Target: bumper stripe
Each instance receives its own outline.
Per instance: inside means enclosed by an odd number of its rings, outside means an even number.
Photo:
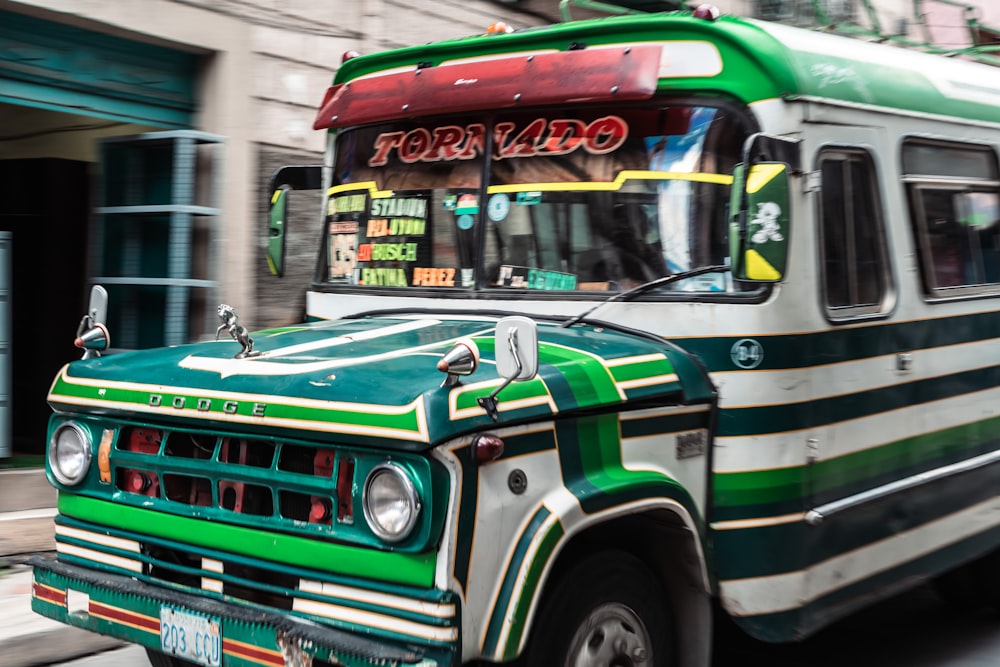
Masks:
[[[35,556],[30,562],[34,569],[32,610],[59,621],[156,649],[160,647],[158,612],[163,605],[217,618],[222,622],[224,654],[239,660],[267,666],[282,666],[284,651],[296,652],[339,664],[400,666],[416,664],[426,657],[420,649],[398,646],[345,632],[285,613],[267,611],[260,608],[222,602],[146,584],[130,577],[100,572]],[[65,602],[67,590],[89,597],[88,613],[69,613],[65,605],[55,602],[61,598]],[[447,662],[441,660],[424,663],[431,665]]]

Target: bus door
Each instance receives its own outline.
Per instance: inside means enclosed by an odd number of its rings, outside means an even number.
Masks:
[[[909,401],[906,373],[899,372],[893,360],[902,352],[892,318],[898,305],[892,258],[889,245],[888,222],[887,205],[896,190],[886,186],[895,173],[896,150],[890,145],[885,128],[827,123],[806,125],[806,155],[812,155],[805,205],[812,212],[816,276],[821,318],[803,363],[810,367],[809,428],[807,435],[806,495],[809,574],[805,586],[807,626],[821,621],[830,608],[850,604],[852,585],[873,576],[896,558],[885,541],[895,532],[891,518],[899,508],[889,485],[905,470],[907,457],[895,409]]]

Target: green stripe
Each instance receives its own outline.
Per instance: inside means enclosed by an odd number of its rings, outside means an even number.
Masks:
[[[652,498],[673,500],[681,505],[694,520],[698,519],[699,513],[688,493],[676,480],[659,472],[626,470],[622,464],[617,413],[587,416],[577,420],[559,422],[557,426],[559,441],[564,444],[558,448],[565,487],[579,500],[584,512],[591,514],[635,500]]]
[[[916,474],[935,467],[964,460],[993,449],[1000,435],[1000,417],[903,439],[883,445],[802,466],[748,472],[716,473],[713,480],[715,511],[713,521],[731,520],[788,513],[804,509],[807,503],[820,504],[902,477]],[[807,488],[812,500],[806,498]]]
[[[101,402],[116,402],[135,405],[147,413],[171,418],[188,417],[226,421],[234,417],[254,420],[254,402],[234,396],[231,402],[236,403],[236,409],[231,413],[224,410],[227,398],[213,398],[208,409],[198,410],[198,390],[184,391],[172,391],[168,388],[154,392],[117,387],[112,384],[98,387],[87,384],[76,384],[60,375],[56,380],[51,391],[51,402],[59,404],[61,398],[71,405],[75,403],[74,399]],[[277,396],[268,396],[260,402],[266,402],[263,419],[285,419],[319,423],[331,431],[343,430],[340,425],[365,428],[396,429],[403,434],[410,433],[413,439],[420,439],[419,430],[418,410],[415,405],[403,413],[387,414],[366,411],[362,409],[352,410],[307,407],[281,402]],[[160,408],[150,408],[150,402],[153,396],[159,397]],[[175,399],[184,398],[184,408],[173,408]]]
[[[719,436],[744,436],[813,429],[863,417],[874,416],[892,411],[970,394],[1000,386],[1000,365],[988,368],[972,370],[949,375],[923,379],[871,390],[798,402],[749,408],[723,409],[719,432]]]
[[[548,398],[549,394],[544,382],[539,378],[526,381],[512,382],[503,389],[497,397],[501,405],[519,400],[543,398]],[[481,397],[488,396],[496,389],[495,385],[471,389],[463,389],[456,391],[455,406],[456,410],[480,409],[477,399]],[[493,423],[487,419],[483,423]],[[482,415],[477,416],[480,420]]]
[[[552,513],[544,505],[537,509],[520,537],[508,564],[504,574],[497,600],[492,612],[483,646],[483,654],[487,656],[494,655],[497,650],[499,638],[507,613],[519,573],[525,560],[527,552],[538,531]]]
[[[760,512],[761,506],[794,501],[797,508],[801,508],[804,501],[802,497],[806,472],[806,466],[749,472],[715,473],[713,477],[713,486],[715,507],[714,520],[730,520],[740,518],[753,518],[761,515],[747,511],[751,507]],[[786,508],[788,512],[796,508]]]
[[[669,436],[677,433],[708,428],[710,415],[709,410],[699,410],[687,413],[660,415],[656,415],[640,418],[622,418],[620,423],[622,439],[656,436]]]
[[[434,578],[435,556],[434,551],[418,554],[410,554],[376,551],[278,533],[268,532],[151,511],[60,492],[58,499],[58,512],[73,518],[210,549],[257,558],[264,555],[272,562],[412,586],[432,587]]]
[[[478,502],[478,466],[473,462],[471,446],[463,446],[455,450],[454,454],[458,460],[461,467],[462,475],[459,502],[457,503],[456,536],[454,571],[454,576],[464,594],[468,581]]]
[[[608,368],[615,382],[627,382],[632,380],[643,379],[663,375],[669,375],[674,373],[674,369],[671,363],[665,358],[643,361],[624,364],[617,364]]]
[[[872,498],[857,507],[832,515],[816,526],[806,525],[802,516],[784,524],[713,531],[713,537],[719,578],[736,579],[770,575],[799,570],[931,522],[993,497],[1000,477],[1000,463],[945,477],[878,498]],[[834,488],[822,497],[810,497],[805,490],[796,503],[799,512],[839,499],[963,460],[980,453],[992,452],[998,444],[995,440],[957,451],[943,450],[939,457],[892,469],[887,460],[882,474],[870,474],[861,483]],[[757,508],[749,506],[730,513],[733,518]],[[720,510],[713,518],[713,523],[726,514]],[[905,452],[905,443],[898,443]],[[788,512],[773,512],[779,516]],[[770,515],[760,512],[757,517]]]
[[[592,356],[584,354],[574,349],[544,344],[540,344],[539,348],[543,358],[558,369],[571,389],[576,405],[568,406],[560,405],[560,410],[564,411],[568,408],[613,403],[621,400],[618,390],[607,368]],[[562,392],[552,392],[561,402]]]
[[[473,541],[478,500],[478,466],[472,461],[471,446],[462,446],[453,452],[458,459],[462,468],[462,478],[461,497],[458,511],[454,574],[456,580],[464,591],[467,586]],[[498,433],[503,437],[505,445],[502,460],[556,449],[554,430],[549,430],[519,434]]]
[[[863,326],[843,327],[817,332],[782,334],[744,334],[726,337],[671,338],[672,342],[698,357],[710,372],[739,370],[732,360],[730,353],[733,344],[744,338],[751,338],[763,345],[764,355],[761,364],[754,371],[803,369],[892,355],[996,339],[1000,326],[1000,311],[903,322],[885,322]]]
[[[503,656],[503,660],[510,660],[514,658],[521,641],[522,636],[526,628],[527,615],[531,605],[535,600],[540,578],[556,546],[564,536],[565,530],[559,521],[552,525],[540,544],[535,557],[532,561],[524,582],[521,594],[514,609],[511,629]]]
[[[628,484],[649,473],[627,473],[622,469],[621,454],[621,447],[617,413],[581,419],[582,431],[594,437],[590,442],[580,443],[581,449],[580,456],[584,474],[589,482],[596,488],[608,491],[622,483]]]
[[[884,63],[877,54],[898,55],[891,47],[863,44],[848,37],[819,35],[798,29],[751,23],[737,17],[722,16],[718,21],[704,21],[679,12],[600,18],[596,20],[568,22],[540,29],[518,32],[495,39],[488,35],[388,51],[352,59],[338,69],[335,81],[341,83],[378,71],[414,65],[422,61],[436,66],[445,60],[551,49],[565,50],[568,44],[584,43],[591,47],[609,43],[620,44],[657,40],[709,41],[716,46],[722,59],[723,71],[699,76],[674,76],[658,80],[660,91],[706,91],[750,103],[758,100],[809,95],[867,105],[1000,123],[1000,111],[987,100],[963,99],[943,93],[927,75],[928,63],[936,59],[943,72],[958,67],[945,58],[915,53],[910,59],[896,57]],[[984,95],[1000,95],[999,87],[991,84],[991,73],[982,65],[981,81],[974,89]],[[817,52],[791,45],[796,41],[822,42]],[[851,76],[825,77],[816,75],[816,67],[823,71],[849,72]],[[957,81],[953,87],[973,88],[968,82]],[[795,37],[787,43],[781,41],[787,34]]]

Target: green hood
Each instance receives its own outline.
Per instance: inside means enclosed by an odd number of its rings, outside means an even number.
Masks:
[[[69,363],[58,375],[47,398],[55,410],[84,411],[127,416],[143,421],[186,420],[234,425],[260,431],[285,430],[336,435],[339,442],[385,446],[386,438],[407,449],[419,449],[494,424],[475,400],[494,391],[500,383],[493,361],[495,318],[445,316],[385,317],[333,321],[253,333],[255,358],[235,359],[242,346],[230,339],[112,355]],[[634,402],[694,402],[708,400],[715,394],[703,372],[692,359],[669,343],[618,331],[578,325],[567,329],[539,323],[539,372],[535,379],[511,384],[499,393],[499,423],[552,418],[557,414]],[[479,369],[455,387],[441,386],[446,376],[435,368],[441,356],[460,338],[473,338],[482,354]]]

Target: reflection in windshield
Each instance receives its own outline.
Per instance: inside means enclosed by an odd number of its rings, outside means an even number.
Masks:
[[[341,182],[331,189],[327,212],[325,282],[370,287],[509,289],[555,292],[578,291],[617,291],[698,266],[727,264],[726,207],[732,171],[747,132],[742,115],[715,107],[678,106],[662,108],[532,111],[503,114],[491,125],[475,122],[394,123],[346,131],[338,139],[336,172]],[[738,290],[725,272],[702,275],[670,285],[667,289],[705,292]],[[487,174],[484,151],[492,150]]]

